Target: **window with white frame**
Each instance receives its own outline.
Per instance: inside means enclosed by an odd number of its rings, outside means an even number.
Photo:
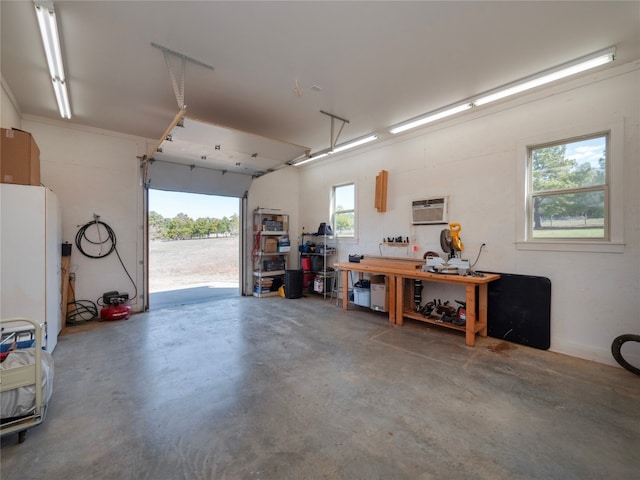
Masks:
[[[354,238],[356,229],[355,191],[355,183],[350,183],[333,187],[332,196],[332,219],[334,235],[337,237],[348,238]]]
[[[527,198],[527,235],[530,240],[539,241],[569,240],[573,241],[588,240],[609,240],[609,160],[609,131],[563,140],[547,144],[528,147]]]

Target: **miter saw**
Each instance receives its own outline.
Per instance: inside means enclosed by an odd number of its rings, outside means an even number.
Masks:
[[[422,269],[425,272],[466,275],[469,269],[469,260],[461,258],[461,252],[465,249],[460,237],[461,226],[460,223],[450,223],[449,228],[441,230],[440,239],[441,249],[448,255],[446,261],[441,258],[436,252],[427,252],[424,257],[426,262]]]
[[[448,229],[442,229],[440,237],[440,242],[442,250],[448,255],[446,263],[437,254],[433,256],[428,256],[425,254],[426,260],[426,264],[423,270],[436,273],[455,274],[466,274],[469,267],[468,260],[464,260],[460,258],[461,252],[465,249],[460,238],[461,225],[458,223],[450,223]]]
[[[440,236],[440,244],[443,251],[447,254],[449,259],[456,258],[460,256],[458,252],[461,252],[465,249],[460,237],[461,227],[460,223],[449,223],[449,229],[442,229]]]

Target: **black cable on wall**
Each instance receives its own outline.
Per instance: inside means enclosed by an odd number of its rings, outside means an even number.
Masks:
[[[98,215],[94,215],[94,220],[87,223],[81,227],[76,234],[75,243],[78,250],[84,255],[89,258],[98,259],[106,257],[115,252],[121,265],[132,284],[134,288],[134,293],[133,298],[137,298],[137,287],[132,277],[129,273],[121,258],[116,246],[117,242],[115,231],[109,225],[104,222],[100,221]],[[83,247],[83,243],[99,247],[99,254],[88,253]],[[97,241],[92,239],[87,236],[87,232],[92,228],[96,230],[96,235],[92,237],[97,239]],[[102,238],[102,230],[106,231],[106,238]]]

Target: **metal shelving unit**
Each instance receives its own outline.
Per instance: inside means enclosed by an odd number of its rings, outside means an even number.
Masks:
[[[303,272],[303,279],[305,274],[313,278],[314,286],[313,291],[324,296],[326,298],[328,294],[330,295],[332,288],[331,282],[335,280],[333,274],[334,270],[327,267],[327,262],[328,258],[337,254],[337,248],[333,236],[324,234],[310,233],[302,233],[300,237],[299,267]],[[308,241],[314,244],[314,250],[305,250]],[[322,282],[315,282],[320,276],[324,279]],[[309,265],[305,265],[304,259],[308,259]],[[321,266],[317,264],[321,261]]]
[[[253,295],[260,298],[278,295],[278,287],[284,284],[284,277],[288,262],[290,250],[289,231],[289,215],[278,210],[261,208],[254,211],[254,226],[253,231],[254,245],[252,250],[253,272]]]

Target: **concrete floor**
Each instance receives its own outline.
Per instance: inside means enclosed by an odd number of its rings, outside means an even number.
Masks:
[[[56,351],[54,392],[45,422],[28,432],[25,443],[17,445],[17,435],[2,438],[1,479],[141,479],[165,480],[191,479],[625,479],[638,478],[640,465],[640,377],[620,369],[491,339],[480,339],[474,348],[465,346],[462,334],[416,322],[407,322],[404,327],[389,326],[385,315],[356,307],[346,313],[320,297],[298,299],[235,297],[154,311],[61,336]]]
[[[154,311],[162,308],[185,305],[196,303],[205,302],[238,296],[241,294],[239,286],[220,287],[211,285],[201,286],[150,293],[149,296],[149,309]]]

